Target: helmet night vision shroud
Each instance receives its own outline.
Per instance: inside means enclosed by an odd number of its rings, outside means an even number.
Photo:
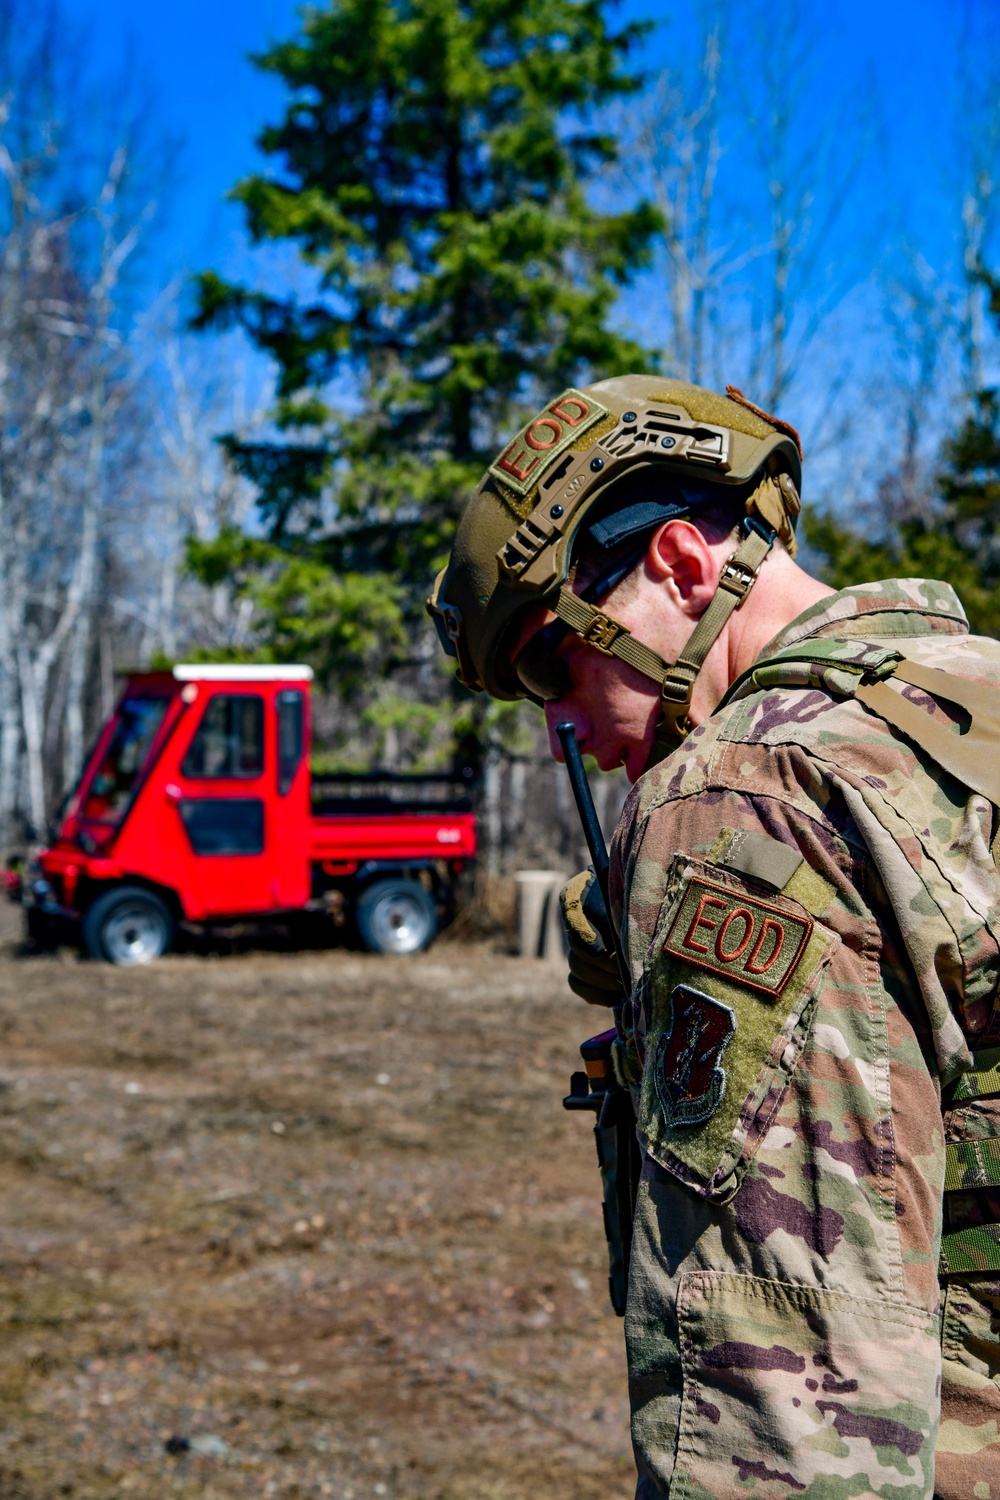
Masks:
[[[685,382],[630,374],[564,392],[527,423],[490,466],[462,516],[447,567],[438,575],[428,607],[446,652],[457,659],[459,682],[503,700],[527,697],[539,702],[560,695],[557,641],[571,630],[599,651],[616,656],[658,684],[662,703],[654,759],[677,746],[690,727],[688,713],[697,673],[732,612],[743,603],[776,537],[795,555],[794,523],[800,508],[801,449],[794,429],[757,408],[731,386],[726,396]],[[638,561],[652,532],[667,520],[691,517],[727,498],[744,512],[739,544],[724,566],[716,593],[675,663],[665,661],[597,605]],[[519,676],[509,648],[524,611],[535,604],[553,610],[559,623],[544,627],[523,652],[524,680]],[[566,583],[581,540],[608,555],[609,567],[578,595]],[[636,544],[622,562],[622,550],[630,539]]]

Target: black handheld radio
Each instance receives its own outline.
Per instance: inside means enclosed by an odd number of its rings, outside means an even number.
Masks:
[[[624,1317],[627,1292],[634,1212],[642,1161],[635,1133],[636,1122],[630,1091],[616,1080],[611,1053],[615,1042],[623,1036],[622,1008],[632,986],[620,942],[614,943],[622,989],[621,1001],[613,1009],[615,1027],[587,1040],[579,1047],[585,1070],[571,1075],[570,1092],[562,1102],[567,1110],[594,1110],[598,1117],[594,1127],[596,1147],[603,1188],[603,1216],[609,1256],[609,1296],[615,1312]],[[608,890],[608,853],[576,737],[575,725],[565,722],[556,727],[605,912],[610,913]]]

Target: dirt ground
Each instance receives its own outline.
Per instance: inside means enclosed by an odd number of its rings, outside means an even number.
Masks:
[[[601,1022],[566,990],[561,968],[479,947],[442,943],[417,960],[394,960],[341,951],[172,957],[144,970],[117,970],[60,956],[19,957],[9,913],[0,953],[0,1318],[0,1496],[5,1500],[275,1496],[415,1500],[623,1500],[633,1492],[620,1323],[609,1310],[591,1117],[560,1109],[578,1041]]]

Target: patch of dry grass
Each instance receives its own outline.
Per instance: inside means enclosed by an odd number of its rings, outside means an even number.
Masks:
[[[597,1180],[588,1117],[564,1115],[559,1102],[591,1015],[569,994],[558,969],[451,942],[412,962],[335,952],[172,958],[141,972],[0,952],[0,1318],[0,1495],[6,1500],[277,1496],[393,1497],[397,1500],[622,1500],[632,1492],[620,1325],[607,1308]]]

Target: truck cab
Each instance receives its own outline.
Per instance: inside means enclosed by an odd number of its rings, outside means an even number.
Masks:
[[[87,763],[23,892],[29,931],[39,941],[68,935],[93,956],[121,964],[145,962],[168,950],[180,925],[203,927],[225,921],[262,921],[299,913],[357,915],[366,946],[402,952],[425,946],[433,936],[453,878],[476,851],[471,804],[424,797],[418,805],[343,798],[331,815],[314,816],[309,750],[311,739],[309,666],[179,665],[168,671],[132,674]],[[449,783],[450,777],[416,777],[413,784]],[[382,903],[371,895],[372,884],[382,884]]]

